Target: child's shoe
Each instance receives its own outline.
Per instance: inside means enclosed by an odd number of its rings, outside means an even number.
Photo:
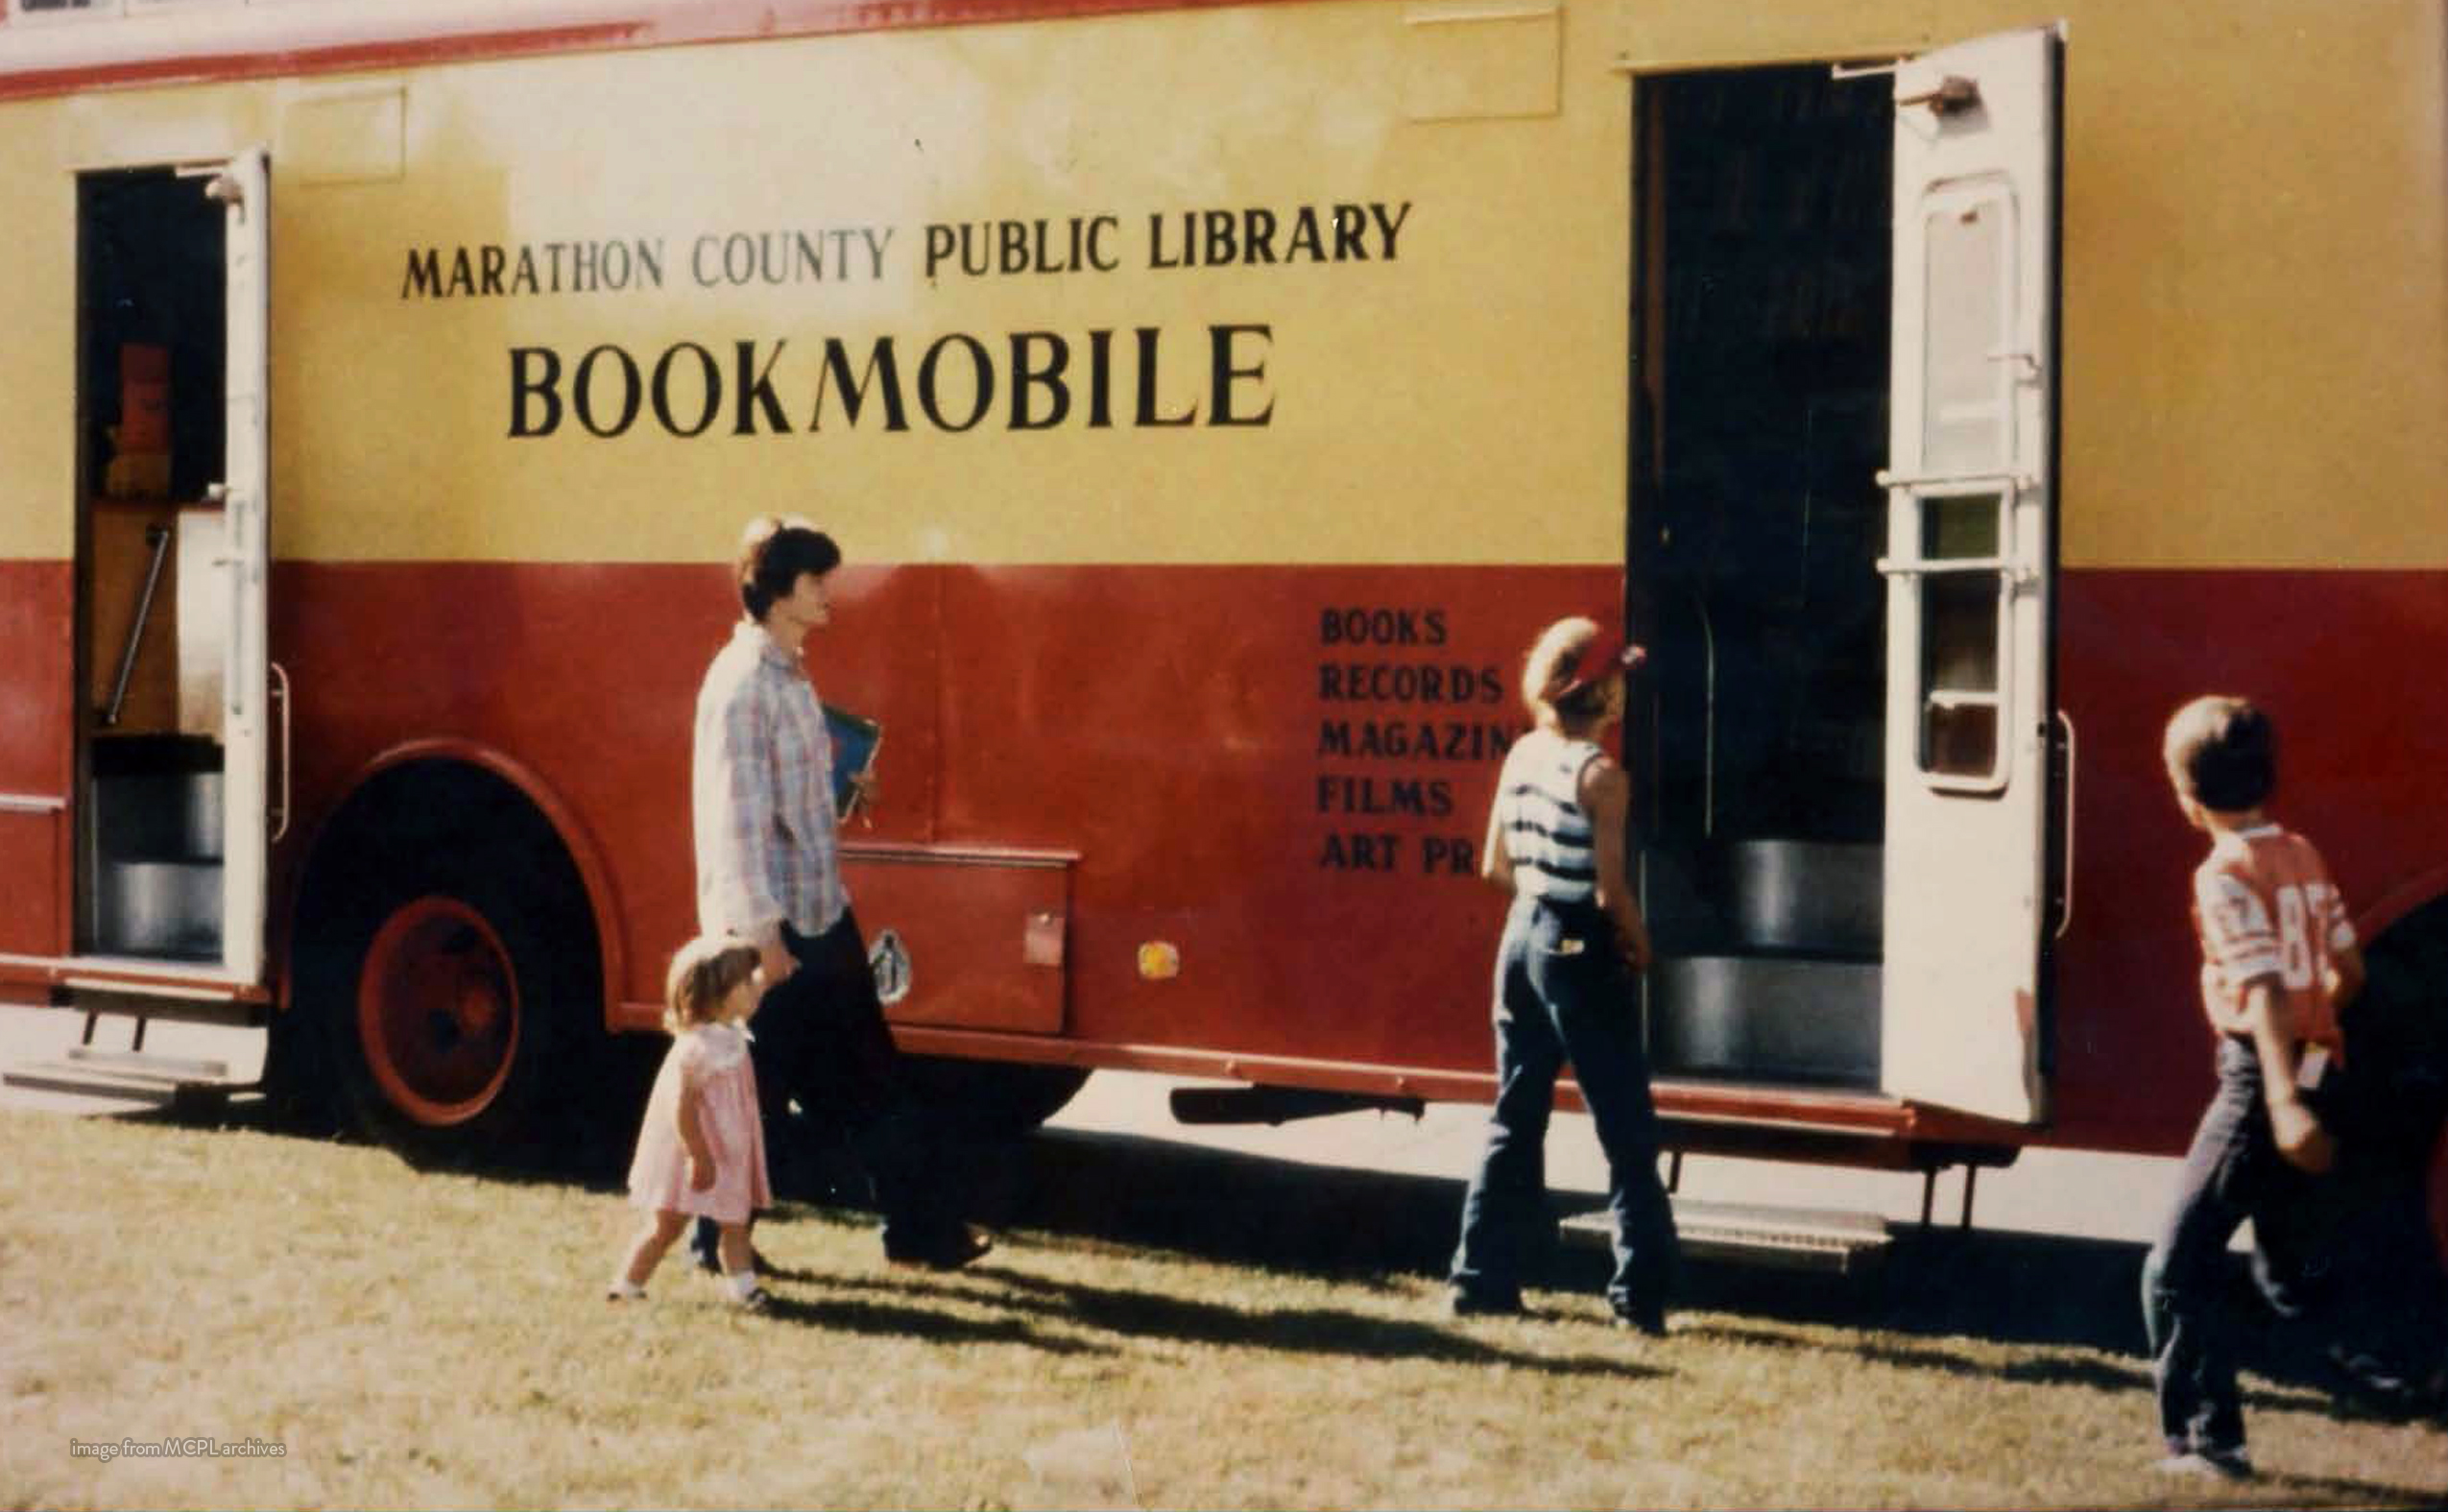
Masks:
[[[1480,1317],[1521,1317],[1524,1311],[1519,1293],[1491,1293],[1478,1291],[1458,1284],[1449,1284],[1447,1296],[1447,1312],[1454,1318]]]
[[[643,1300],[646,1296],[645,1288],[623,1278],[616,1278],[608,1287],[605,1295],[608,1303],[617,1303],[625,1301]]]
[[[886,1257],[888,1264],[901,1268],[921,1268],[942,1272],[957,1271],[987,1255],[996,1247],[993,1238],[981,1231],[964,1224],[957,1226],[940,1248],[929,1251],[895,1253],[888,1247]]]
[[[2178,1452],[2172,1446],[2172,1453],[2153,1464],[2153,1470],[2162,1475],[2198,1478],[2239,1481],[2253,1478],[2255,1472],[2244,1446],[2203,1447]]]
[[[756,1280],[756,1273],[753,1268],[731,1273],[724,1278],[724,1284],[732,1305],[752,1313],[769,1311],[773,1298]]]

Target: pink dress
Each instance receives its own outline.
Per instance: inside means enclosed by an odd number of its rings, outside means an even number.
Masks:
[[[702,1024],[678,1034],[660,1070],[649,1100],[629,1176],[630,1201],[640,1207],[710,1217],[720,1223],[745,1223],[753,1211],[772,1204],[756,1083],[745,1033],[732,1024]],[[691,1189],[686,1150],[679,1130],[678,1110],[684,1084],[698,1090],[700,1125],[713,1152],[716,1182],[705,1190]]]

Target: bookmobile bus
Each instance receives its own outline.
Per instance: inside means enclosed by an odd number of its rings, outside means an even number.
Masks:
[[[2255,695],[2284,734],[2282,814],[2323,845],[2375,965],[2356,1031],[2437,1224],[2448,1226],[2436,1040],[2448,988],[2448,31],[2437,4],[1989,3],[1648,0],[12,0],[0,28],[0,993],[138,1020],[137,1050],[85,1046],[81,1075],[118,1088],[195,1077],[141,1053],[149,1016],[251,1020],[388,1139],[447,1148],[508,1139],[606,1035],[654,1027],[661,966],[694,923],[686,771],[692,692],[734,609],[723,564],[751,514],[805,512],[846,544],[839,626],[814,647],[825,696],[881,724],[880,796],[847,865],[903,1047],[967,1072],[938,1081],[1025,1124],[1104,1067],[1184,1073],[1248,1090],[1200,1107],[1211,1117],[1490,1096],[1486,987],[1496,905],[1473,872],[1523,646],[1561,612],[1621,613],[1653,653],[1628,730],[1640,885],[1662,952],[1642,1002],[1670,1148],[1968,1174],[2028,1145],[2174,1151],[2210,1084],[2184,900],[2200,845],[2169,802],[2156,746],[2168,711],[2204,689]]]

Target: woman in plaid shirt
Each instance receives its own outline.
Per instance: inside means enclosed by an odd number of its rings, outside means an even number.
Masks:
[[[735,577],[745,616],[708,669],[696,707],[692,787],[700,927],[708,934],[736,936],[757,947],[767,986],[752,1022],[753,1054],[768,1144],[782,1174],[810,1164],[809,1135],[787,1118],[792,1099],[807,1114],[845,1124],[875,1186],[887,1258],[896,1263],[955,1269],[988,1252],[992,1241],[958,1219],[938,1132],[925,1126],[902,1089],[897,1056],[840,871],[829,739],[803,651],[808,635],[832,621],[828,577],[843,560],[835,542],[801,518],[761,517],[743,535]],[[701,1224],[691,1244],[703,1264],[713,1252],[709,1226]]]

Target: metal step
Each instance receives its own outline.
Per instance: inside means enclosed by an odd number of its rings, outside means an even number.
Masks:
[[[223,803],[225,782],[221,772],[149,768],[135,771],[96,771],[93,781],[96,845],[106,860],[150,856],[179,856],[218,861],[224,854]],[[96,761],[129,759],[125,756],[105,752]]]
[[[137,1051],[104,1051],[73,1045],[61,1059],[19,1063],[0,1070],[0,1083],[26,1089],[161,1105],[225,1098],[233,1092],[256,1091],[259,1084],[229,1075],[226,1063],[149,1054]]]
[[[1686,1258],[1732,1260],[1785,1268],[1845,1275],[1861,1273],[1879,1264],[1892,1239],[1884,1217],[1867,1212],[1715,1203],[1677,1196],[1672,1201],[1679,1241]],[[1605,1208],[1566,1217],[1561,1228],[1568,1242],[1604,1247],[1610,1242],[1611,1223]]]
[[[216,959],[220,956],[224,870],[219,860],[165,857],[108,860],[100,867],[98,946],[107,952],[191,959]]]
[[[93,1069],[174,1081],[228,1082],[230,1078],[226,1061],[176,1057],[136,1050],[107,1050],[81,1044],[67,1048],[67,1059]]]
[[[1882,967],[1874,962],[1719,955],[1661,958],[1645,977],[1653,1063],[1662,1075],[1734,1076],[1764,1083],[1877,1087],[1880,1075]]]
[[[1692,849],[1651,848],[1641,856],[1643,905],[1652,935],[1668,955],[1732,955],[1773,954],[1875,961],[1884,951],[1884,849],[1880,845],[1773,839],[1710,843]]]

